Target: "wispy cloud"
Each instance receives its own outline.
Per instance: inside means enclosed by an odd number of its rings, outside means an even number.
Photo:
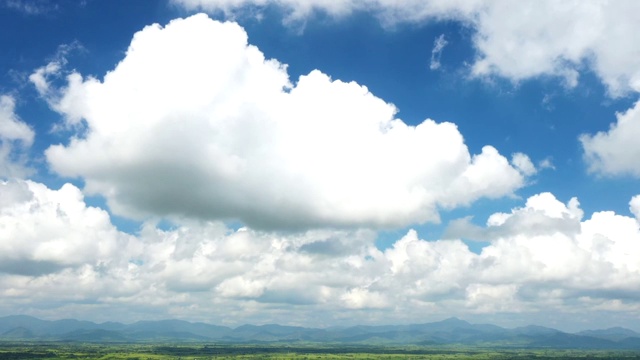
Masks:
[[[23,14],[35,16],[38,15],[43,15],[58,11],[60,6],[48,0],[4,0],[2,4],[6,8],[23,13]]]
[[[444,34],[442,34],[434,40],[433,48],[431,53],[430,70],[437,70],[442,66],[440,61],[443,50],[448,43],[445,38]]]

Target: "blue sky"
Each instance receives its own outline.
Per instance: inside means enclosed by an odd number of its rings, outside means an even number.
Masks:
[[[640,146],[635,139],[640,133],[640,48],[633,40],[640,10],[634,1],[556,3],[492,1],[340,1],[254,0],[93,1],[3,0],[0,4],[0,20],[5,30],[0,38],[0,186],[0,291],[7,300],[0,308],[0,315],[23,313],[47,318],[76,317],[95,321],[176,318],[232,325],[271,322],[311,326],[424,322],[454,316],[512,327],[534,323],[570,330],[621,325],[634,328],[640,314],[640,186]]]

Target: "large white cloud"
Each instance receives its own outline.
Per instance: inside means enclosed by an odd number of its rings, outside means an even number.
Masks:
[[[35,135],[34,131],[15,114],[15,100],[12,96],[6,95],[0,95],[0,179],[4,177],[21,177],[31,172],[25,165],[26,159],[23,152],[32,145]]]
[[[580,139],[585,152],[585,159],[588,164],[590,171],[596,173],[603,175],[631,175],[635,177],[640,177],[640,145],[637,140],[640,136],[640,102],[637,102],[634,106],[623,113],[617,113],[617,123],[611,124],[610,129],[606,131],[599,132],[594,135],[583,134]]]
[[[459,21],[475,30],[473,41],[477,54],[470,67],[472,76],[499,76],[515,82],[541,76],[554,76],[563,78],[567,87],[577,86],[581,72],[592,72],[599,77],[612,98],[640,92],[640,45],[632,35],[640,32],[640,2],[633,0],[603,1],[578,1],[531,0],[521,1],[497,0],[459,1],[435,0],[410,0],[406,1],[380,0],[353,1],[349,0],[330,1],[316,0],[173,0],[189,9],[220,10],[230,15],[241,13],[251,5],[260,7],[274,5],[286,9],[290,17],[296,19],[307,18],[319,10],[338,17],[348,15],[356,11],[366,11],[376,15],[386,22],[420,22],[445,18]],[[619,122],[606,132],[581,137],[590,171],[606,175],[629,174],[640,177],[640,167],[637,161],[640,148],[633,140],[640,129],[637,106],[619,116]]]
[[[78,189],[68,184],[56,191],[30,181],[3,182],[0,208],[3,245],[0,274],[0,313],[22,312],[54,318],[72,316],[97,320],[127,320],[171,317],[231,324],[272,322],[316,326],[362,323],[412,323],[437,319],[447,316],[508,315],[513,326],[534,323],[553,325],[553,316],[564,313],[586,313],[593,323],[577,326],[597,326],[597,321],[631,321],[640,307],[637,285],[640,281],[640,231],[637,219],[601,211],[584,220],[575,198],[563,204],[546,192],[529,198],[524,207],[489,217],[487,228],[495,228],[491,244],[476,255],[460,240],[424,241],[412,230],[384,251],[375,247],[375,233],[368,231],[313,230],[294,234],[268,233],[245,228],[233,230],[218,222],[187,222],[173,230],[161,230],[147,223],[136,236],[116,232],[104,211],[86,206]],[[561,220],[577,225],[570,229]],[[536,225],[550,228],[540,232]],[[572,325],[555,323],[566,328]]]
[[[575,86],[581,70],[591,69],[600,77],[613,96],[618,96],[630,91],[640,92],[640,45],[634,39],[633,34],[640,32],[640,3],[634,0],[602,1],[579,1],[529,0],[525,1],[495,0],[454,1],[444,0],[364,0],[360,1],[348,0],[173,0],[189,9],[200,9],[210,11],[220,10],[230,15],[241,12],[251,6],[277,5],[289,11],[288,18],[297,19],[308,17],[318,10],[336,16],[345,16],[357,11],[366,11],[378,15],[383,22],[413,22],[444,18],[458,20],[475,29],[474,44],[477,51],[477,57],[472,65],[472,73],[478,76],[499,75],[515,81],[543,75],[561,76],[568,86]]]
[[[46,78],[61,72],[56,63],[36,71],[31,78],[54,109],[65,115],[67,124],[79,130],[71,142],[50,147],[45,153],[52,170],[64,176],[84,178],[87,192],[105,195],[113,212],[133,217],[168,216],[213,219],[237,218],[254,227],[361,226],[394,226],[438,220],[438,208],[465,205],[479,198],[508,196],[524,183],[526,157],[519,154],[517,168],[489,145],[472,157],[455,125],[426,120],[414,128],[393,117],[397,110],[361,85],[334,80],[317,70],[290,84],[285,66],[274,60],[267,60],[257,48],[247,44],[247,34],[235,23],[219,23],[202,14],[173,21],[165,27],[151,25],[135,35],[124,59],[102,81],[71,72],[66,89],[52,89]]]

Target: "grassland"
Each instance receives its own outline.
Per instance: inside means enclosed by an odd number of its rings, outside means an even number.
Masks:
[[[591,359],[640,359],[640,352],[614,351],[525,349],[493,349],[448,347],[447,348],[355,346],[333,345],[246,345],[224,344],[93,344],[69,343],[21,343],[0,343],[0,359],[5,360],[54,359],[149,360],[179,359],[184,360],[225,359],[282,359],[309,360],[332,359],[372,360],[421,359]]]

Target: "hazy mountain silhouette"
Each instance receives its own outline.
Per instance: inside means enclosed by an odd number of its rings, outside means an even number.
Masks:
[[[387,344],[448,345],[452,344],[492,346],[497,347],[601,349],[629,349],[640,350],[640,333],[624,328],[615,328],[583,331],[573,334],[550,328],[533,325],[509,329],[489,324],[474,324],[455,318],[425,324],[337,327],[324,329],[277,325],[245,325],[233,328],[202,323],[194,323],[178,320],[142,321],[131,324],[112,322],[98,324],[93,322],[70,319],[52,321],[42,320],[29,316],[19,315],[0,318],[0,341],[54,341],[101,342],[224,342],[228,343],[291,342],[339,343],[346,344]]]

